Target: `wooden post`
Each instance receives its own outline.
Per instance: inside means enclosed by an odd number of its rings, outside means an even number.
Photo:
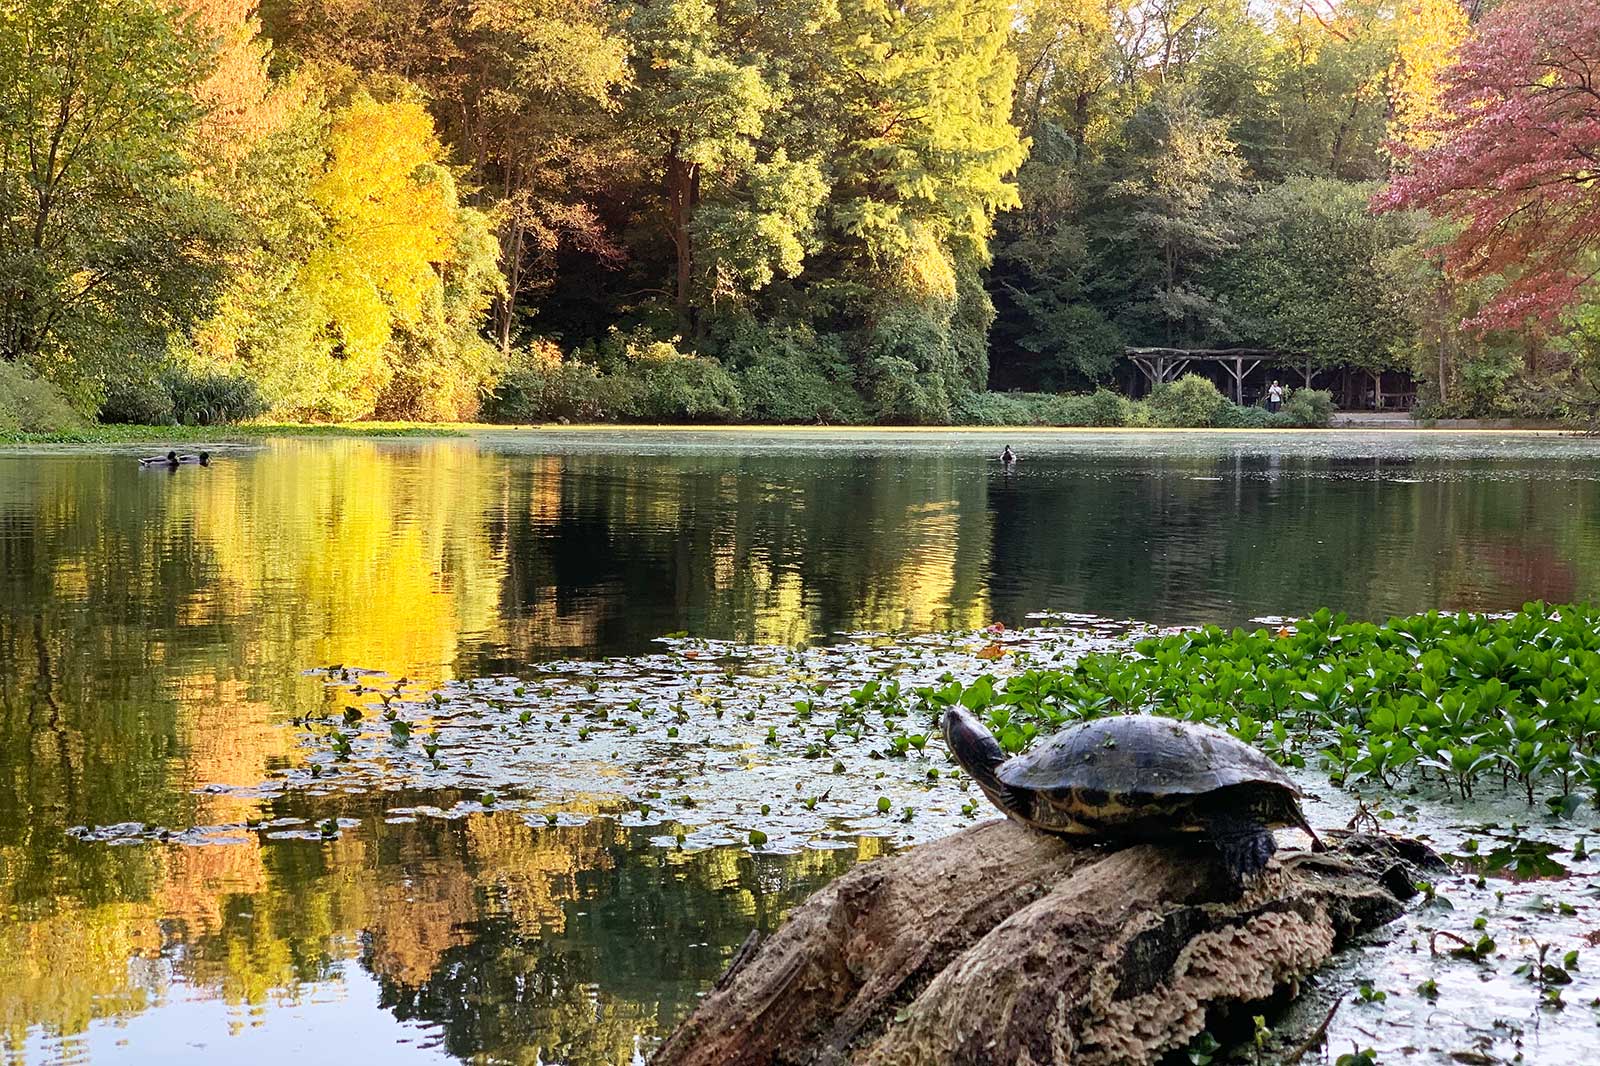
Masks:
[[[1234,399],[1236,404],[1242,405],[1243,401],[1242,396],[1243,357],[1236,356],[1234,360]]]

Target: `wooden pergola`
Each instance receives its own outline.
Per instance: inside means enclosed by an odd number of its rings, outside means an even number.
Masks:
[[[1123,352],[1146,378],[1151,388],[1174,380],[1193,362],[1207,362],[1219,365],[1231,377],[1233,398],[1236,403],[1243,403],[1243,382],[1246,376],[1264,363],[1291,368],[1301,374],[1305,387],[1309,387],[1314,374],[1309,356],[1272,349],[1239,348],[1194,349],[1155,347],[1127,347]]]

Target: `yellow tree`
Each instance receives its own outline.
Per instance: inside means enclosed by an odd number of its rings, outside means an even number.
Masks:
[[[1433,121],[1439,117],[1443,88],[1442,75],[1455,60],[1456,50],[1469,34],[1468,15],[1459,0],[1413,0],[1398,4],[1393,23],[1395,51],[1388,78],[1391,113],[1388,129],[1390,140],[1417,150],[1431,148],[1441,137]]]
[[[345,415],[368,412],[393,373],[385,352],[397,326],[418,324],[429,293],[439,280],[434,267],[451,257],[450,235],[454,192],[429,115],[419,102],[381,102],[360,90],[332,121],[328,134],[326,168],[310,187],[311,199],[322,216],[326,237],[306,263],[300,283],[305,299],[319,312],[316,320],[329,323],[329,402]]]

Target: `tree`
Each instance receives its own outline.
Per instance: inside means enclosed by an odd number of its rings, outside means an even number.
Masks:
[[[1412,289],[1397,274],[1396,252],[1418,241],[1417,220],[1403,213],[1375,218],[1367,209],[1374,185],[1299,177],[1255,194],[1241,213],[1244,233],[1237,247],[1216,265],[1209,280],[1227,299],[1233,331],[1247,343],[1303,357],[1314,367],[1354,366],[1377,372],[1402,364],[1413,338],[1406,300]]]
[[[1019,205],[1016,187],[1010,180],[1027,149],[1010,120],[1017,61],[1007,48],[1013,9],[1001,0],[930,0],[912,5],[871,0],[846,8],[834,32],[842,139],[832,161],[836,177],[829,212],[835,252],[849,268],[849,282],[872,290],[866,299],[853,301],[865,320],[859,350],[863,373],[887,417],[923,421],[947,418],[949,399],[960,391],[982,387],[987,377],[987,333],[994,311],[977,275],[988,259],[994,214]]]
[[[1456,63],[1445,73],[1438,117],[1422,125],[1423,146],[1400,151],[1405,169],[1375,201],[1379,209],[1423,208],[1456,220],[1462,228],[1443,246],[1446,268],[1462,280],[1504,277],[1504,288],[1475,318],[1475,325],[1512,327],[1530,322],[1545,330],[1590,287],[1600,246],[1600,190],[1593,177],[1600,154],[1600,97],[1593,72],[1600,67],[1600,0],[1508,0],[1483,19],[1476,34],[1461,45]]]
[[[1205,114],[1193,99],[1179,93],[1157,96],[1129,121],[1126,147],[1111,160],[1113,168],[1092,237],[1101,275],[1098,286],[1119,293],[1112,298],[1116,316],[1128,337],[1170,345],[1189,345],[1225,328],[1225,313],[1204,280],[1204,266],[1234,245],[1239,232],[1237,213],[1242,201],[1243,168],[1223,121]]]
[[[498,287],[497,248],[487,215],[463,204],[426,107],[406,95],[386,99],[360,87],[330,86],[310,92],[289,118],[241,159],[238,188],[248,190],[253,209],[247,223],[260,250],[237,264],[220,311],[197,331],[194,358],[202,366],[239,367],[258,383],[274,411],[285,416],[350,419],[374,415],[457,417],[470,414],[495,373],[494,353],[478,335],[483,313]]]
[[[828,191],[816,159],[791,157],[784,147],[766,147],[782,137],[768,122],[790,103],[786,79],[769,61],[771,54],[744,35],[740,4],[721,9],[708,0],[654,0],[632,7],[625,27],[635,52],[635,74],[628,107],[629,121],[654,146],[652,172],[656,174],[675,261],[670,294],[682,329],[699,332],[698,312],[719,296],[734,296],[799,272],[812,238],[816,212]]]
[[[504,283],[493,304],[489,330],[504,353],[509,350],[534,299],[553,284],[558,254],[572,249],[589,258],[589,269],[614,267],[625,255],[596,203],[638,164],[615,116],[627,77],[627,42],[617,31],[610,5],[598,0],[270,0],[263,7],[267,28],[283,52],[306,63],[344,65],[405,80],[423,88],[440,135],[466,167],[463,197],[494,215]]]
[[[223,238],[225,216],[187,180],[186,136],[200,113],[193,94],[207,72],[207,51],[154,0],[5,0],[0,16],[0,357],[45,362],[60,378],[93,378],[100,372],[83,358],[99,352],[106,365],[160,353],[169,337],[204,312],[220,275],[215,251]]]

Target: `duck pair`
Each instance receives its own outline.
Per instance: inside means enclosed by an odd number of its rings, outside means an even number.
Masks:
[[[161,466],[176,467],[180,465],[194,465],[209,466],[209,452],[202,451],[197,454],[188,454],[180,455],[174,451],[170,451],[163,456],[153,456],[139,459],[139,465],[144,466]]]

